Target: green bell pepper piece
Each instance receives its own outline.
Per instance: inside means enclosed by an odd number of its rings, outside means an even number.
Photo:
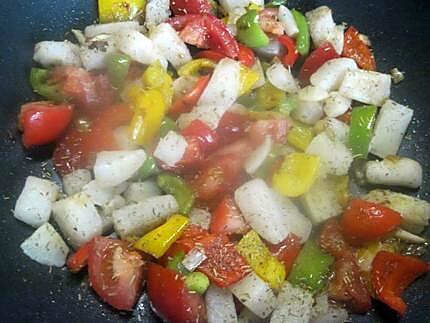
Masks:
[[[297,25],[299,32],[296,38],[296,48],[300,55],[304,56],[308,54],[309,53],[310,45],[310,36],[308,24],[304,15],[300,12],[294,9],[291,11]]]
[[[160,172],[160,170],[156,162],[154,157],[150,156],[148,156],[143,164],[139,170],[139,176],[141,180],[144,180],[154,175],[158,175]]]
[[[64,100],[64,95],[59,91],[58,87],[54,84],[51,85],[47,83],[49,76],[49,70],[37,68],[32,68],[30,74],[30,83],[34,91],[43,97],[51,101],[58,103]]]
[[[200,294],[204,294],[205,292],[208,288],[210,284],[208,277],[204,274],[200,272],[192,272],[185,276],[185,285],[189,291],[193,291]]]
[[[157,176],[157,184],[165,193],[170,194],[174,196],[179,206],[179,213],[184,214],[184,215],[188,214],[192,207],[195,199],[194,194],[190,187],[186,184],[184,180],[178,176],[172,175],[165,173],[163,173]]]
[[[269,110],[274,108],[278,106],[283,102],[285,102],[287,97],[285,92],[273,86],[270,82],[266,82],[265,84],[256,90],[256,108],[263,110]]]
[[[253,48],[264,47],[268,45],[270,41],[268,37],[261,28],[259,24],[259,19],[257,10],[249,10],[248,12],[241,16],[238,20],[236,24],[237,28],[237,40],[249,47]]]
[[[326,284],[331,265],[334,260],[332,256],[322,251],[315,241],[309,239],[305,244],[300,252],[290,273],[287,280],[294,285],[296,285],[309,290],[314,293],[319,292]]]
[[[373,129],[376,117],[377,110],[376,106],[369,105],[369,106],[354,107],[352,110],[349,137],[349,144],[354,156],[360,156],[365,158],[368,155],[370,142],[373,134]]]
[[[123,85],[129,71],[131,60],[127,55],[121,54],[115,54],[110,56],[107,63],[107,74],[113,86],[118,89],[122,88]]]
[[[177,130],[177,126],[174,120],[168,117],[164,117],[160,125],[159,134],[161,138],[165,137],[170,130],[175,131]]]
[[[184,251],[180,250],[177,254],[170,258],[169,259],[166,267],[184,275],[188,274],[190,272],[183,266],[182,262],[184,260],[185,256],[185,255]]]

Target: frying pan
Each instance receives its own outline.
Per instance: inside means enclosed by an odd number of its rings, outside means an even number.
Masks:
[[[156,322],[157,318],[150,309],[147,297],[143,295],[133,313],[121,313],[102,303],[86,284],[85,274],[73,275],[65,269],[53,269],[40,265],[23,255],[19,248],[20,243],[33,232],[32,228],[14,219],[11,213],[16,199],[23,186],[25,178],[30,174],[37,176],[52,174],[52,179],[58,179],[49,160],[50,147],[29,151],[22,150],[16,126],[16,115],[21,104],[35,98],[28,84],[28,75],[32,62],[33,44],[42,40],[63,40],[65,35],[71,39],[70,28],[82,28],[96,20],[96,0],[0,0],[0,164],[2,184],[0,188],[0,322],[98,322],[139,321]],[[387,72],[394,67],[406,72],[406,80],[392,88],[392,98],[400,103],[407,104],[415,110],[414,118],[402,145],[400,154],[417,159],[424,167],[424,183],[420,190],[412,193],[429,201],[430,185],[429,175],[430,155],[429,127],[430,119],[430,89],[428,85],[430,70],[430,30],[428,26],[430,11],[430,0],[386,0],[370,1],[356,0],[342,1],[325,0],[321,1],[289,1],[288,6],[308,10],[324,4],[332,8],[336,22],[347,22],[355,26],[372,40],[379,71]],[[365,316],[352,316],[352,322],[430,322],[430,274],[416,282],[404,295],[410,308],[403,318],[398,317],[384,306],[376,301],[374,310]],[[428,252],[425,260],[430,260]]]

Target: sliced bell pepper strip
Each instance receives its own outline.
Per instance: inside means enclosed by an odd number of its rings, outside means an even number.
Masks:
[[[179,212],[182,214],[188,214],[192,207],[194,203],[194,195],[191,189],[185,182],[185,181],[178,176],[171,175],[166,173],[158,175],[157,180],[158,185],[162,190],[168,194],[172,194],[178,202],[179,208]]]
[[[196,58],[201,59],[203,59],[202,58],[211,60],[215,62],[218,62],[227,56],[222,53],[214,50],[201,50],[203,51],[199,51],[195,56]]]
[[[300,12],[294,9],[291,11],[297,25],[299,32],[296,38],[296,47],[298,52],[301,56],[305,56],[309,53],[310,45],[310,36],[309,29],[305,16]]]
[[[161,138],[166,136],[169,131],[177,131],[178,128],[175,122],[175,121],[168,117],[164,117],[160,125],[159,134]]]
[[[147,156],[146,160],[145,161],[139,170],[139,177],[142,181],[152,176],[157,175],[161,172],[158,166],[154,157],[152,156]]]
[[[111,83],[114,87],[118,89],[122,88],[123,84],[127,77],[131,63],[131,59],[127,55],[123,54],[114,54],[108,58],[107,65],[106,63],[107,69],[107,74]]]
[[[153,63],[147,67],[142,76],[142,81],[146,89],[156,89],[160,91],[163,95],[166,107],[169,107],[171,104],[174,92],[173,85],[173,80],[169,73],[162,67],[161,63],[158,60],[154,63]]]
[[[259,87],[256,92],[256,101],[255,105],[257,110],[269,110],[274,108],[278,106],[286,100],[286,93],[283,91],[273,86],[270,82],[266,82],[263,86]]]
[[[372,265],[371,275],[373,287],[378,298],[379,299],[393,309],[402,315],[406,312],[407,306],[401,297],[403,291],[417,278],[430,270],[430,264],[427,263],[415,257],[400,255],[384,251],[380,251],[373,260]]]
[[[65,97],[60,91],[58,87],[54,84],[49,84],[48,81],[50,72],[45,69],[36,68],[32,68],[30,74],[30,83],[34,91],[43,97],[49,100],[57,103],[63,101]]]
[[[127,21],[135,19],[144,9],[146,4],[146,0],[98,0],[98,11],[100,23],[104,23],[116,21]]]
[[[376,63],[373,54],[368,46],[360,39],[360,35],[358,31],[354,27],[350,26],[344,33],[344,47],[342,52],[342,56],[347,57],[354,59],[359,67],[363,69],[367,70],[376,71]]]
[[[164,224],[151,231],[134,243],[134,248],[150,254],[156,258],[160,258],[181,235],[188,223],[190,219],[181,215],[172,215]]]
[[[259,77],[259,76],[256,72],[249,68],[241,64],[240,69],[240,84],[239,95],[244,95],[248,93],[252,90],[253,85],[258,81]]]
[[[287,53],[283,56],[282,55],[281,60],[284,65],[284,66],[289,67],[293,66],[299,56],[296,47],[295,41],[291,38],[286,35],[283,35],[278,37],[278,41],[287,49]]]
[[[352,109],[350,129],[349,136],[349,144],[354,155],[355,156],[367,157],[369,149],[370,142],[373,134],[373,129],[376,117],[377,109],[375,106],[370,106],[366,106],[356,107]]]
[[[316,72],[324,63],[332,59],[340,57],[339,56],[331,43],[328,42],[323,44],[319,47],[314,50],[306,59],[301,68],[299,75],[299,79],[302,84],[306,86],[309,82],[310,76]]]
[[[191,61],[183,65],[179,68],[177,72],[179,76],[183,76],[198,75],[201,70],[214,69],[216,65],[211,59],[205,58],[199,58]]]
[[[237,28],[237,39],[244,44],[249,47],[253,48],[264,47],[268,45],[270,40],[269,39],[260,26],[258,14],[257,10],[247,10],[249,11],[239,18],[236,24]]]
[[[254,65],[255,61],[255,55],[253,51],[249,48],[241,44],[239,44],[239,52],[238,61],[248,67],[252,67]],[[205,50],[198,52],[195,57],[198,58],[204,58],[209,59],[213,61],[218,62],[222,59],[226,57],[226,55],[225,55],[220,52],[213,50]]]
[[[331,264],[333,263],[333,257],[323,252],[317,244],[312,240],[308,240],[301,250],[295,262],[287,280],[293,284],[308,289],[314,293],[318,292],[326,285]]]

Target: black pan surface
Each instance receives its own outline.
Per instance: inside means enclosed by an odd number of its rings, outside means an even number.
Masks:
[[[1,0],[0,5],[0,164],[2,184],[0,188],[0,322],[81,322],[156,321],[144,294],[133,314],[120,313],[103,304],[87,285],[84,274],[73,275],[64,269],[53,269],[37,264],[22,254],[19,248],[20,243],[33,232],[32,228],[12,218],[11,210],[27,175],[32,174],[37,176],[50,174],[56,178],[49,162],[49,147],[38,151],[23,151],[16,127],[16,114],[21,104],[34,98],[28,83],[28,76],[34,43],[43,40],[62,40],[66,34],[70,38],[70,28],[82,28],[96,20],[96,0]],[[332,8],[336,22],[347,22],[355,26],[363,33],[369,35],[372,41],[379,70],[387,73],[394,66],[407,73],[405,81],[393,87],[392,98],[415,109],[414,119],[404,140],[400,153],[418,160],[423,166],[425,174],[423,187],[418,191],[412,193],[429,201],[430,185],[429,173],[430,159],[429,125],[430,121],[430,77],[430,30],[428,25],[430,13],[430,0],[374,0],[370,1],[356,0],[340,1],[326,0],[322,1],[289,1],[288,6],[306,10],[325,4]],[[430,274],[415,283],[405,294],[409,307],[406,316],[400,318],[375,301],[375,309],[366,316],[353,316],[352,322],[430,322]],[[429,252],[425,259],[430,260]]]

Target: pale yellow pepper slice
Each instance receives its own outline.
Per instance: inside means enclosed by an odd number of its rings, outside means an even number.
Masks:
[[[216,63],[212,60],[205,58],[198,58],[200,59],[195,59],[181,66],[177,71],[178,75],[181,76],[191,76],[196,75],[198,76],[200,71],[203,69],[214,69],[216,65]]]
[[[160,258],[181,235],[190,220],[186,217],[178,214],[174,214],[164,224],[151,231],[134,243],[134,248],[135,248],[144,252],[150,254],[156,258]]]
[[[311,127],[306,125],[295,122],[294,126],[289,131],[287,135],[287,142],[293,147],[302,151],[305,151],[308,146],[312,140],[314,136],[314,134]]]
[[[98,7],[99,19],[101,23],[104,23],[118,21],[125,21],[132,20],[138,16],[142,12],[143,12],[146,5],[146,0],[98,0]]]
[[[240,69],[240,85],[239,96],[241,96],[250,92],[255,83],[258,81],[259,77],[258,73],[247,67],[241,64]]]
[[[162,66],[159,61],[157,61],[150,65],[144,72],[142,76],[142,81],[145,88],[150,89],[157,89],[162,92],[164,99],[166,107],[168,107],[171,105],[174,92],[173,85],[173,79],[169,74]]]

